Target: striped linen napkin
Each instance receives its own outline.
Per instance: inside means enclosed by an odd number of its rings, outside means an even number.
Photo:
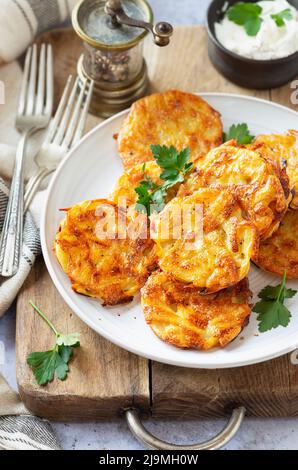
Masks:
[[[9,181],[13,172],[16,145],[20,137],[15,128],[15,119],[22,73],[20,66],[16,61],[6,64],[23,52],[34,39],[34,37],[44,31],[57,27],[68,20],[72,10],[78,0],[0,0],[0,29],[1,33],[0,50],[0,89],[0,234],[2,230],[9,193]],[[40,191],[33,200],[29,211],[25,216],[23,246],[20,267],[16,275],[10,278],[0,278],[0,317],[4,314],[11,304],[22,286],[38,254],[40,254],[39,223],[41,208],[44,197],[44,191]],[[33,157],[37,153],[44,133],[40,132],[34,139],[31,138],[27,148],[27,152],[25,174],[28,179],[36,169]]]
[[[0,234],[2,229],[9,192],[9,183],[13,170],[16,144],[19,139],[19,135],[15,129],[14,123],[22,74],[20,67],[17,62],[11,62],[24,52],[37,35],[45,31],[59,26],[69,19],[71,11],[78,0],[0,0],[0,29],[1,33],[0,50],[0,103]],[[50,424],[46,421],[34,416],[24,407],[18,394],[12,390],[0,373],[0,449],[15,450],[59,450],[60,446]],[[24,229],[24,235],[20,268],[17,274],[11,278],[7,279],[0,278],[0,318],[13,301],[30,271],[36,257],[40,252],[39,225],[39,218],[44,197],[44,191],[40,191],[35,197],[25,218]],[[35,169],[33,158],[39,147],[42,135],[36,137],[28,147],[25,172],[27,178],[31,176]]]
[[[1,33],[0,50],[0,63],[9,62],[15,59],[22,53],[23,53],[36,36],[48,30],[57,28],[70,19],[71,12],[78,0],[0,0],[0,29]]]
[[[19,395],[10,388],[0,373],[0,449],[13,450],[56,450],[60,449],[59,445],[50,425],[47,421],[31,415],[21,402]],[[15,146],[20,136],[14,128],[15,111],[17,106],[18,91],[22,76],[21,70],[17,62],[0,67],[0,79],[5,85],[5,102],[0,105],[0,234],[3,226],[9,191],[9,179],[12,174],[15,155]],[[0,278],[0,317],[4,314],[13,301],[28,275],[37,255],[40,253],[39,218],[44,197],[44,191],[40,191],[35,197],[25,217],[22,253],[20,267],[16,275],[10,278]],[[28,178],[35,169],[33,161],[33,157],[39,145],[38,139],[34,139],[28,147],[28,154],[26,160],[26,168],[25,172]]]
[[[11,389],[0,374],[0,450],[61,450],[60,446],[49,422],[30,414],[21,401],[19,395]]]
[[[20,137],[14,126],[15,117],[18,101],[19,90],[22,77],[22,72],[20,67],[16,61],[0,67],[0,81],[4,83],[5,93],[5,102],[0,105],[0,234],[3,226],[9,192],[9,181],[12,175],[15,158],[15,153],[16,145]],[[24,231],[23,244],[20,267],[16,275],[10,278],[0,278],[0,317],[4,314],[14,300],[30,271],[36,257],[40,252],[39,223],[41,208],[44,199],[45,191],[40,191],[34,198],[30,207],[30,212],[26,213],[24,224]],[[39,133],[34,139],[31,139],[27,149],[25,172],[27,178],[33,174],[36,168],[33,158],[39,148],[43,133]]]

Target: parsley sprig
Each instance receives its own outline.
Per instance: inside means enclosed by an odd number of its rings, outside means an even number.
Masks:
[[[163,171],[161,173],[159,178],[165,181],[162,185],[158,185],[152,181],[152,179],[145,174],[144,180],[140,182],[139,186],[135,188],[135,191],[138,195],[138,199],[136,205],[136,210],[140,212],[146,212],[149,216],[154,212],[160,212],[163,208],[165,204],[165,200],[168,190],[175,185],[184,181],[186,174],[190,171],[193,166],[193,163],[189,162],[190,156],[190,148],[185,148],[180,152],[173,146],[168,147],[159,145],[151,145],[151,149],[154,159]],[[145,165],[144,163],[143,168],[144,174],[145,172]]]
[[[27,360],[39,385],[44,385],[53,380],[55,375],[61,380],[66,380],[69,369],[68,364],[73,354],[73,348],[80,347],[79,337],[79,333],[71,333],[66,335],[58,332],[53,324],[45,314],[31,301],[29,302],[34,309],[43,319],[54,332],[56,339],[55,345],[52,350],[41,352],[34,352],[28,355]]]
[[[223,134],[223,141],[226,142],[232,139],[236,140],[238,145],[243,145],[248,144],[252,142],[254,138],[254,136],[250,134],[250,132],[246,123],[241,123],[243,124],[232,125],[229,130],[228,132]]]
[[[193,164],[189,162],[190,156],[190,149],[186,148],[180,152],[173,146],[169,146],[171,147],[156,145],[152,145],[151,148],[154,157],[157,163],[163,170],[160,176],[161,179],[166,180],[166,183],[172,186],[179,182],[183,182],[184,178],[188,171],[192,168]]]
[[[285,287],[286,279],[286,274],[285,272],[281,284],[274,287],[272,286],[267,286],[257,295],[261,300],[255,304],[253,311],[259,314],[257,320],[260,322],[258,326],[260,332],[264,332],[280,326],[286,327],[290,323],[291,314],[287,307],[284,304],[285,299],[294,297],[297,292],[296,290]]]
[[[259,31],[261,27],[262,21],[261,15],[262,11],[262,7],[255,3],[249,2],[238,2],[230,7],[226,12],[228,19],[238,25],[243,26],[248,36],[256,36]]]
[[[285,20],[287,20],[289,21],[293,19],[293,15],[291,10],[288,8],[287,8],[275,14],[272,14],[271,17],[275,22],[278,27],[281,27],[285,25]]]

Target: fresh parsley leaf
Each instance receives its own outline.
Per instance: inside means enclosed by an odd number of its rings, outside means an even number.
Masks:
[[[160,188],[153,192],[152,197],[152,202],[153,206],[150,214],[150,216],[152,212],[157,212],[157,213],[162,211],[165,205],[166,191],[167,187],[166,189],[164,186],[161,186]]]
[[[144,173],[144,180],[139,183],[139,186],[134,189],[138,196],[136,207],[137,212],[145,212],[149,216],[154,212],[160,212],[164,207],[168,189],[184,181],[185,175],[190,171],[193,166],[193,163],[189,162],[190,156],[190,148],[185,148],[180,152],[173,146],[168,147],[159,145],[152,145],[151,147],[152,153],[157,163],[163,171],[161,172],[160,177],[164,182],[162,185],[157,185]],[[145,167],[143,164],[143,170],[145,173]]]
[[[187,173],[192,169],[193,165],[193,163],[191,162],[187,163],[186,163],[184,167],[185,174],[186,173]]]
[[[166,188],[164,189],[169,189],[169,188],[174,186],[178,183],[182,183],[184,180],[184,174],[182,173],[178,173],[177,175],[170,177],[169,176],[166,180],[164,177],[161,179],[165,179],[165,182],[163,186]]]
[[[262,18],[258,17],[254,18],[253,18],[247,21],[244,25],[245,30],[248,36],[256,36],[259,31],[261,27],[262,21],[263,21]]]
[[[69,371],[68,363],[71,358],[73,354],[73,351],[71,347],[67,347],[63,346],[59,348],[59,352],[56,364],[55,373],[57,376],[59,380],[64,381],[67,377],[67,375]]]
[[[280,284],[274,287],[272,286],[267,286],[263,289],[262,289],[258,295],[258,297],[264,300],[275,300],[278,296],[281,286]],[[297,292],[297,291],[293,289],[287,288],[284,285],[283,292],[283,298],[290,298],[294,297]]]
[[[262,7],[259,5],[255,3],[251,2],[238,2],[233,5],[227,10],[227,14],[229,19],[237,24],[242,25],[250,18],[255,16],[259,16],[260,15],[262,11]]]
[[[287,20],[289,21],[293,19],[293,15],[291,10],[288,8],[283,10],[278,13],[274,14],[271,15],[271,17],[275,22],[278,27],[281,27],[285,25],[285,21],[283,20]]]
[[[60,345],[76,347],[80,345],[79,338],[79,333],[72,333],[65,335],[61,334],[57,337],[56,342],[56,344]]]
[[[67,365],[71,357],[72,353],[72,348],[68,346],[57,346],[53,349],[48,351],[42,352],[35,352],[30,354],[27,358],[27,363],[31,366],[34,375],[39,385],[44,385],[49,382],[53,381],[55,373],[60,380],[65,380],[69,369]]]
[[[253,310],[254,312],[259,313],[257,320],[260,322],[258,327],[260,332],[265,332],[274,328],[281,326],[285,327],[289,324],[291,316],[290,312],[281,302],[265,301],[261,301],[256,304]]]
[[[160,178],[164,180],[171,179],[176,179],[179,174],[179,170],[175,169],[166,169],[160,174]]]
[[[236,140],[238,145],[242,145],[251,143],[253,141],[254,137],[254,136],[250,134],[250,132],[246,123],[241,123],[243,124],[232,125],[229,130],[228,133],[223,133],[223,138],[224,142],[234,139]]]
[[[177,159],[177,165],[180,170],[183,171],[185,167],[185,165],[189,162],[190,158],[190,149],[191,148],[187,147],[178,154]]]
[[[151,150],[155,159],[157,163],[162,169],[167,170],[169,173],[174,172],[180,172],[183,174],[190,170],[193,164],[188,162],[190,158],[190,149],[186,148],[179,152],[177,150],[174,146],[169,146],[171,147],[156,145],[151,145]],[[163,179],[168,179],[168,177],[162,178]],[[185,167],[187,164],[187,170]]]
[[[56,350],[49,350],[51,351],[39,352],[31,353],[27,358],[27,362],[31,367],[38,384],[43,385],[53,380],[56,367],[56,362],[58,354]]]
[[[140,183],[148,189],[150,190],[154,190],[158,188],[158,185],[155,183],[153,181],[145,172],[144,175],[144,180]]]
[[[168,147],[164,145],[165,146],[157,145],[151,145],[151,150],[154,158],[159,166],[163,169],[169,169],[174,168],[177,161],[178,156],[178,152],[176,148],[173,146]]]
[[[262,21],[261,15],[262,11],[262,7],[255,3],[249,2],[238,2],[233,5],[227,10],[226,14],[229,20],[239,25],[244,27],[246,32],[250,36],[256,36],[259,31],[261,27]]]
[[[285,287],[286,279],[286,273],[285,273],[281,284],[274,287],[272,286],[267,286],[261,290],[258,296],[261,300],[254,305],[253,311],[259,314],[257,320],[260,322],[258,327],[260,332],[264,332],[280,326],[286,327],[290,323],[291,314],[287,307],[283,304],[286,298],[292,298],[298,291]]]
[[[28,355],[27,360],[28,365],[32,368],[33,373],[39,385],[44,385],[53,380],[56,375],[61,380],[66,380],[69,369],[68,365],[73,353],[73,348],[80,347],[79,337],[79,333],[72,333],[65,335],[58,332],[55,327],[46,315],[31,301],[29,302],[35,310],[44,320],[52,330],[54,332],[56,339],[53,349],[43,352],[34,352]]]
[[[165,204],[166,190],[163,186],[157,186],[154,190],[150,192],[147,187],[145,190],[141,182],[139,186],[135,190],[139,196],[136,205],[136,211],[147,214],[149,216],[154,212],[159,212],[163,209]]]

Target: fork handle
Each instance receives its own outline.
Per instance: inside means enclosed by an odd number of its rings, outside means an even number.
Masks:
[[[15,166],[4,223],[0,241],[0,276],[9,277],[13,275],[17,272],[19,265],[22,245],[23,225],[23,208],[24,186],[24,158],[27,139],[31,131],[25,131],[22,135],[17,148],[16,155]]]
[[[25,189],[24,204],[24,212],[25,214],[28,209],[30,204],[34,196],[40,187],[40,186],[42,182],[48,175],[54,171],[53,169],[49,169],[43,168],[44,169],[40,169],[35,173],[37,174],[32,175],[29,180]]]

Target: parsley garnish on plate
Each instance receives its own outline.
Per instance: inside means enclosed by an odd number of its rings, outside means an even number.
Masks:
[[[283,20],[288,20],[288,21],[293,19],[293,15],[291,10],[288,8],[287,8],[275,14],[272,14],[271,17],[275,22],[278,27],[281,27],[285,25],[285,21]]]
[[[232,125],[229,130],[228,133],[224,133],[223,136],[223,141],[225,142],[234,139],[236,140],[238,145],[248,144],[252,142],[254,138],[254,136],[250,134],[250,132],[246,123],[241,123],[243,124]]]
[[[286,271],[280,284],[274,287],[272,286],[267,286],[261,290],[258,296],[261,300],[255,304],[253,311],[259,314],[257,320],[260,322],[258,326],[260,332],[264,332],[280,326],[286,327],[290,323],[291,314],[287,307],[284,304],[285,299],[294,297],[297,292],[296,290],[285,287],[286,279]]]
[[[28,355],[27,360],[39,385],[44,385],[53,380],[55,375],[61,380],[66,380],[69,369],[68,365],[73,353],[73,348],[80,347],[79,337],[79,333],[72,333],[65,335],[57,331],[55,327],[45,314],[31,301],[29,302],[34,309],[43,319],[54,332],[56,339],[55,345],[52,350],[41,352],[34,352]]]
[[[255,3],[249,2],[238,2],[230,7],[226,12],[228,19],[238,25],[243,26],[248,36],[256,36],[259,31],[261,27],[262,21],[261,15],[262,11],[262,7]]]
[[[135,191],[138,195],[138,199],[136,205],[136,210],[140,212],[146,212],[149,217],[154,212],[159,212],[163,209],[168,189],[174,186],[178,183],[182,183],[186,175],[191,169],[193,167],[193,163],[189,162],[190,156],[190,148],[185,148],[180,152],[173,146],[170,147],[157,145],[151,145],[151,149],[155,160],[162,170],[163,170],[159,177],[165,182],[161,185],[158,185],[153,182],[151,178],[146,175],[145,170],[145,163],[143,166],[144,178],[135,189]]]
[[[135,188],[135,192],[138,194],[138,199],[136,205],[136,210],[139,212],[144,212],[150,215],[153,209],[158,212],[163,209],[164,203],[164,199],[166,195],[166,190],[161,187],[153,182],[152,179],[145,175],[145,179],[140,182],[139,186]]]
[[[190,156],[190,149],[186,148],[179,152],[177,150],[174,146],[169,146],[171,147],[156,145],[151,145],[151,149],[154,157],[157,163],[163,170],[160,176],[160,178],[166,181],[166,184],[173,186],[179,182],[183,182],[185,176],[188,171],[192,168],[193,164],[189,162]]]

